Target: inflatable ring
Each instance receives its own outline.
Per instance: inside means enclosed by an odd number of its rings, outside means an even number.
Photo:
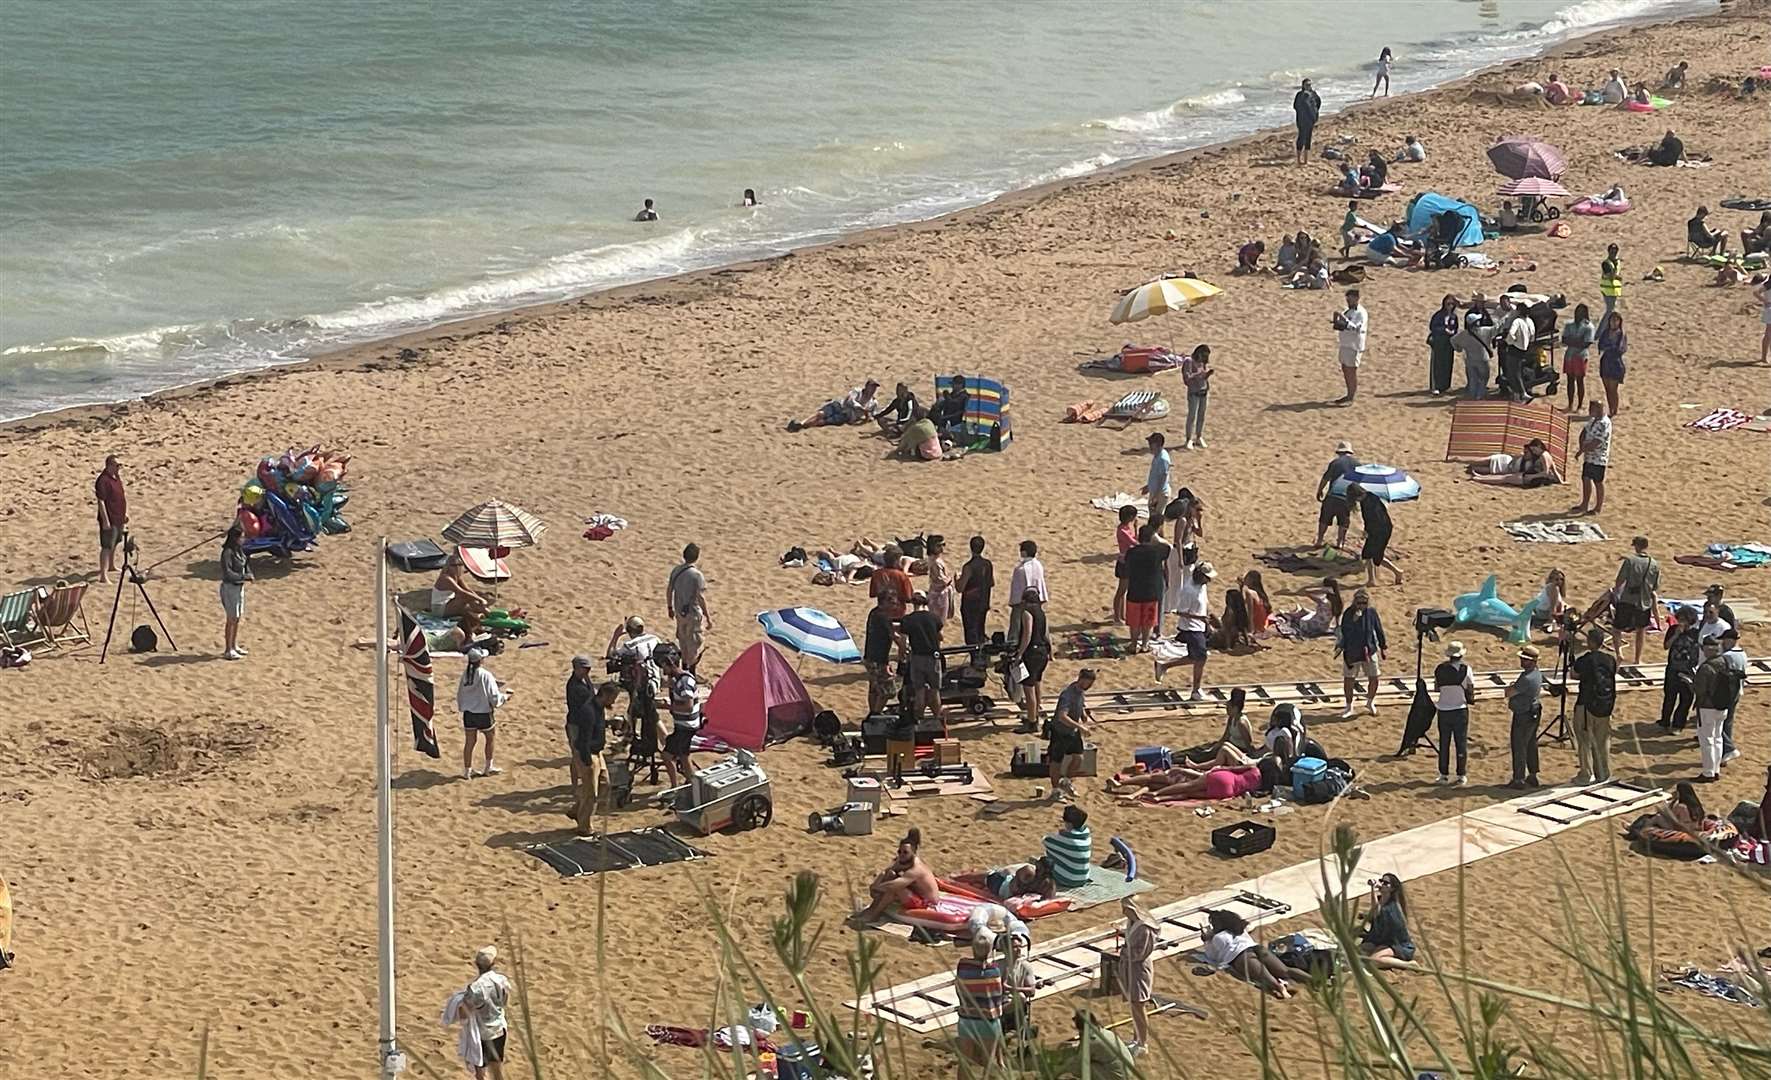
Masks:
[[[1111,838],[1109,846],[1123,858],[1126,866],[1125,881],[1130,882],[1137,879],[1138,869],[1136,854],[1131,847],[1123,838],[1115,836]]]

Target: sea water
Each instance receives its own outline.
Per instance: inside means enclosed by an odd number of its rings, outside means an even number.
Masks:
[[[1311,74],[1329,110],[1367,95],[1378,50],[1394,50],[1393,93],[1422,88],[1610,23],[1714,7],[1714,0],[1103,0],[540,0],[391,4],[326,0],[87,0],[0,8],[0,419],[133,396],[481,313],[791,249],[859,229],[931,217],[1020,188],[1288,122],[1298,77]],[[656,200],[658,222],[632,220],[645,197]],[[744,188],[755,188],[760,206],[739,207]]]

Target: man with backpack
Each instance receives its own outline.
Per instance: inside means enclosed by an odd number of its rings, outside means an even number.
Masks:
[[[1573,713],[1572,732],[1579,765],[1573,783],[1583,785],[1610,779],[1609,746],[1611,735],[1611,719],[1616,699],[1617,658],[1606,649],[1605,631],[1595,627],[1589,631],[1586,641],[1588,650],[1574,660],[1569,669],[1577,678],[1578,694]]]

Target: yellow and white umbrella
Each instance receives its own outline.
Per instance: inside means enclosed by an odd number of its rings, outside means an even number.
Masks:
[[[1116,305],[1109,320],[1114,324],[1128,323],[1194,306],[1222,293],[1221,289],[1201,279],[1180,277],[1156,279],[1127,292]]]

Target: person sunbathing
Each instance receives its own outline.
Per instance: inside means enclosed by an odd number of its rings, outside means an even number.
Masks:
[[[1328,755],[1323,745],[1308,735],[1302,714],[1295,704],[1286,703],[1273,707],[1262,742],[1267,754],[1276,760],[1280,767],[1288,770],[1299,758],[1312,757],[1326,760]]]
[[[1232,746],[1225,744],[1219,747],[1217,758],[1241,764],[1212,764],[1203,768],[1180,766],[1145,774],[1124,777],[1110,783],[1108,790],[1111,794],[1132,795],[1142,801],[1161,801],[1190,799],[1218,801],[1252,793],[1272,785],[1273,779],[1263,763],[1272,759],[1251,760]]]
[[[1519,456],[1502,453],[1493,454],[1484,459],[1470,463],[1467,467],[1467,474],[1473,476],[1490,476],[1499,478],[1497,482],[1524,487],[1538,487],[1562,482],[1553,462],[1547,457],[1547,449],[1542,440],[1534,438],[1528,442]]]
[[[825,426],[840,426],[864,422],[878,411],[876,395],[880,383],[869,378],[863,385],[852,390],[842,398],[829,400],[815,413],[805,419],[788,421],[787,430],[793,432]]]
[[[1361,185],[1369,190],[1381,189],[1387,183],[1388,164],[1380,152],[1373,150],[1369,152],[1367,164],[1361,167],[1358,173]]]
[[[454,616],[470,614],[482,619],[490,609],[490,600],[478,592],[460,554],[451,552],[432,585],[430,610],[433,614]]]
[[[989,891],[1001,901],[1031,895],[1046,899],[1054,898],[1057,891],[1051,860],[1042,854],[1035,862],[1023,864],[1011,870],[1005,869],[990,871],[985,877],[985,883]]]
[[[871,903],[853,917],[856,923],[865,923],[877,918],[891,909],[915,910],[930,907],[938,897],[939,889],[936,877],[919,856],[921,836],[919,829],[911,828],[899,843],[894,860],[876,876],[869,887]]]
[[[1226,722],[1220,737],[1204,758],[1189,758],[1189,763],[1196,766],[1214,764],[1227,759],[1223,752],[1225,747],[1230,747],[1241,753],[1246,760],[1255,760],[1258,756],[1256,740],[1251,723],[1245,713],[1246,692],[1242,687],[1233,688],[1226,703]]]
[[[1285,965],[1249,935],[1246,920],[1231,911],[1215,909],[1208,912],[1208,938],[1197,958],[1215,970],[1224,971],[1282,1000],[1291,998],[1291,983],[1308,983],[1309,973]]]
[[[1680,831],[1692,836],[1699,836],[1707,826],[1708,815],[1692,784],[1686,780],[1676,783],[1672,797],[1660,810],[1657,823]]]

